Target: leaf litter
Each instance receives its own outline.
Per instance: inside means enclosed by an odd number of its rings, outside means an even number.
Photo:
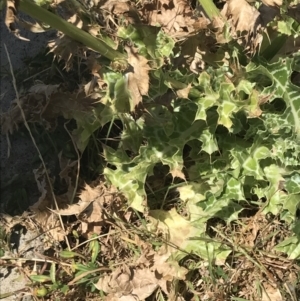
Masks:
[[[146,229],[138,215],[132,209],[127,207],[125,199],[113,185],[109,185],[101,178],[88,184],[81,179],[80,187],[74,200],[74,176],[69,173],[75,167],[76,161],[61,164],[61,176],[68,184],[67,192],[57,196],[59,209],[54,208],[49,186],[45,178],[45,171],[40,169],[33,172],[41,195],[37,203],[30,207],[30,215],[36,225],[49,236],[44,246],[50,249],[57,242],[61,242],[74,231],[86,239],[92,239],[95,234],[103,234],[105,238],[100,238],[101,248],[98,258],[99,262],[108,266],[113,262],[111,272],[103,274],[94,285],[97,289],[106,293],[105,300],[144,300],[160,289],[170,300],[185,300],[176,284],[182,281],[191,281],[193,294],[203,299],[218,300],[229,300],[232,285],[238,293],[237,297],[257,300],[285,300],[277,284],[278,281],[284,282],[290,289],[292,297],[299,268],[274,250],[275,245],[284,239],[287,229],[282,228],[279,220],[272,224],[265,215],[258,214],[241,220],[243,224],[235,223],[224,226],[201,228],[196,222],[198,218],[204,218],[203,210],[196,206],[193,198],[185,197],[182,191],[180,197],[184,199],[188,218],[181,215],[176,207],[167,211],[159,209],[143,212],[147,224]],[[220,18],[211,23],[204,15],[200,8],[198,12],[201,16],[197,19],[191,6],[187,1],[159,0],[151,3],[143,2],[135,3],[108,1],[102,6],[94,1],[98,11],[105,10],[106,18],[99,24],[108,28],[114,41],[119,28],[125,24],[158,26],[176,41],[184,41],[186,54],[185,63],[198,65],[190,68],[197,74],[202,70],[197,66],[206,61],[219,62],[226,59],[226,54],[220,53],[216,56],[207,44],[222,43],[229,42],[223,33],[225,21]],[[94,76],[92,80],[77,91],[71,93],[58,85],[47,85],[39,83],[31,88],[28,94],[20,99],[27,120],[33,123],[46,123],[49,129],[52,125],[51,121],[61,115],[67,119],[75,119],[79,125],[84,123],[99,103],[106,101],[102,89],[106,85],[102,77],[103,66],[91,52],[61,34],[57,40],[48,45],[58,58],[64,60],[68,71],[72,66],[72,61],[76,57],[86,60],[90,73]],[[258,10],[246,1],[231,0],[226,3],[222,12],[230,26],[232,34],[237,36],[240,44],[248,46],[253,50],[260,46],[260,38],[265,26],[264,21],[273,8],[281,5],[282,1],[262,1],[269,9]],[[126,47],[130,69],[125,71],[127,88],[131,96],[130,113],[143,103],[143,97],[149,93],[149,83],[151,68],[150,56],[139,55],[139,49],[131,46]],[[19,108],[14,103],[9,111],[2,115],[1,124],[3,134],[12,134],[23,121]],[[180,98],[188,98],[192,89],[189,84],[172,94]],[[14,220],[7,216],[3,216],[9,228],[17,223],[25,223],[24,217]],[[85,25],[78,14],[69,20],[82,29]],[[7,24],[12,30],[15,19],[9,6]],[[185,174],[180,170],[170,170],[172,176],[185,180]],[[64,217],[66,228],[62,229],[58,216]],[[103,121],[92,121],[96,128],[107,123]],[[94,35],[99,34],[95,26],[88,31]],[[94,131],[93,127],[87,134],[89,138]],[[205,258],[208,263],[200,262],[199,258]],[[78,148],[83,151],[84,147],[78,142]],[[212,39],[207,32],[214,32]],[[259,285],[259,290],[255,290],[255,285]],[[152,234],[145,238],[145,233]],[[272,234],[264,236],[263,232]]]

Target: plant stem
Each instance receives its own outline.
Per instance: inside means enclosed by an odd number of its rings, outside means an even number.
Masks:
[[[66,21],[60,17],[37,5],[29,0],[21,0],[19,3],[19,9],[33,18],[45,23],[49,25],[53,28],[57,30],[62,32],[71,38],[94,50],[112,61],[119,60],[126,60],[127,58],[126,54],[124,54],[113,49],[103,42],[92,36],[86,32],[78,28],[74,25]]]
[[[220,17],[221,16],[220,12],[213,2],[212,0],[198,0],[201,5],[206,13],[210,20],[212,20],[216,17]]]

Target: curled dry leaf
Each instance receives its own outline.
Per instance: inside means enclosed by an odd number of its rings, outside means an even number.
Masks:
[[[171,283],[175,280],[184,280],[188,271],[183,267],[179,266],[178,261],[168,261],[171,253],[164,247],[159,250],[158,252],[153,250],[151,244],[142,240],[137,235],[135,238],[135,243],[141,248],[141,254],[131,267],[123,266],[118,268],[110,274],[100,278],[96,285],[97,289],[102,290],[108,294],[107,300],[143,300],[152,294],[158,287],[172,300],[173,291]]]
[[[136,300],[136,296],[139,300],[143,300],[148,297],[157,289],[159,280],[155,276],[155,274],[148,269],[138,269],[122,268],[118,268],[110,275],[100,278],[98,282],[95,286],[96,288],[105,292],[111,295],[116,300],[122,301],[129,300]]]
[[[146,4],[142,10],[143,17],[147,20],[148,25],[156,26],[158,24],[167,32],[169,36],[173,37],[177,37],[186,36],[188,31],[189,33],[194,32],[194,27],[196,20],[190,6],[188,1],[178,0],[158,0],[151,3]]]
[[[112,208],[111,204],[114,200],[115,194],[116,193],[115,189],[111,187],[109,190],[103,185],[99,185],[93,188],[86,184],[84,189],[79,195],[79,202],[68,206],[66,208],[58,210],[52,210],[57,214],[65,216],[76,215],[81,222],[81,229],[83,234],[88,235],[94,233],[99,233],[101,230],[101,228],[109,216],[108,213],[111,213],[109,208]]]
[[[48,46],[50,50],[49,52],[53,52],[55,57],[56,57],[60,60],[63,59],[65,63],[65,68],[68,72],[72,67],[74,57],[85,58],[85,55],[87,48],[82,45],[78,42],[62,34],[59,34],[58,38],[49,42]]]
[[[98,99],[99,95],[96,91],[95,93],[95,88],[98,87],[98,83],[99,77],[94,75],[90,81],[88,83],[84,84],[81,85],[81,89],[84,91],[85,95],[96,99],[97,97]]]
[[[131,96],[131,103],[130,108],[132,112],[142,101],[142,95],[147,95],[149,88],[149,70],[150,68],[148,64],[148,60],[144,57],[138,54],[136,50],[132,47],[125,47],[128,54],[128,63],[132,66],[132,70],[127,73],[128,84],[128,88]]]
[[[29,41],[29,40],[21,36],[18,29],[17,30],[16,24],[18,21],[17,14],[18,12],[19,0],[11,0],[13,1],[8,0],[6,4],[6,9],[5,24],[10,32],[12,33],[18,38],[22,40]]]
[[[151,249],[149,256],[141,254],[142,260],[136,261],[140,263],[143,261],[143,266],[148,259],[148,267],[141,268],[137,267],[131,268],[125,267],[121,267],[115,270],[114,272],[99,279],[98,283],[95,284],[96,288],[105,292],[110,296],[108,300],[116,300],[120,301],[135,300],[143,300],[148,297],[159,287],[163,290],[165,294],[169,295],[172,291],[170,291],[170,283],[175,279],[185,279],[185,276],[188,271],[184,268],[179,266],[177,262],[166,262],[170,254],[161,255],[157,253],[153,255],[154,253]]]
[[[109,13],[119,17],[121,15],[130,23],[132,24],[136,24],[140,23],[140,19],[138,13],[138,12],[135,7],[132,6],[131,3],[126,0],[124,1],[125,0],[118,1],[110,0],[105,2],[105,4],[101,6],[101,9],[105,12],[109,12]]]
[[[20,98],[20,103],[26,118],[27,122],[48,122],[50,123],[59,116],[64,116],[64,118],[69,119],[75,118],[76,120],[83,119],[91,112],[95,105],[95,100],[90,97],[86,97],[83,92],[78,94],[79,93],[62,92],[57,90],[57,85],[37,85],[32,88],[32,92],[25,96]],[[12,103],[8,111],[2,114],[1,123],[1,128],[2,134],[12,134],[18,127],[18,126],[24,122],[20,109],[15,99]]]
[[[180,178],[184,180],[186,180],[184,173],[182,171],[182,167],[178,166],[177,168],[170,170],[170,174],[171,174],[173,178]]]
[[[99,76],[99,72],[101,68],[101,66],[98,61],[98,59],[100,56],[100,55],[93,52],[91,52],[87,57],[86,63],[87,67],[91,72],[94,76]]]
[[[29,208],[34,214],[33,220],[35,221],[45,234],[49,236],[56,241],[63,241],[67,233],[65,233],[60,222],[58,215],[52,213],[50,209],[54,209],[55,205],[54,201],[52,197],[51,190],[52,189],[46,179],[46,172],[42,167],[33,171],[38,188],[41,195],[36,203]],[[66,195],[62,195],[55,198],[58,205],[63,209],[69,201]]]
[[[101,198],[102,203],[104,203],[104,201],[102,197],[103,195],[103,187],[100,186],[93,188],[86,184],[84,189],[79,196],[80,201],[78,203],[74,204],[71,205],[64,209],[56,210],[54,210],[55,213],[66,216],[74,215],[78,215],[82,213],[95,201],[96,201]],[[94,221],[98,219],[96,218],[95,220],[92,216],[91,221]]]
[[[185,88],[177,90],[176,93],[179,98],[189,99],[188,98],[188,96],[190,91],[192,87],[192,84],[188,84]]]
[[[28,230],[35,230],[35,226],[31,219],[32,215],[30,212],[26,211],[20,216],[11,216],[7,214],[3,213],[0,213],[0,224],[2,228],[4,228],[7,233],[10,233],[11,229],[17,225],[21,225],[25,227]]]
[[[74,57],[85,58],[85,54],[87,50],[87,47],[63,34],[59,33],[56,39],[49,42],[48,46],[50,50],[49,52],[53,52],[54,56],[59,60],[63,59],[65,63],[65,67],[68,72],[71,68],[72,70],[73,60]],[[81,19],[75,14],[68,19],[68,21],[77,27],[82,29],[83,23]]]
[[[30,22],[22,20],[23,21],[19,20],[18,19],[18,24],[25,29],[30,31],[34,33],[41,33],[46,31],[46,27],[45,29],[41,24],[37,23],[34,24]]]
[[[5,24],[7,27],[11,32],[15,32],[17,30],[15,25],[15,21],[17,17],[16,18],[17,12],[17,8],[15,4],[15,1],[10,1],[8,0],[7,2],[6,13],[5,20]]]
[[[58,92],[58,89],[59,85],[46,85],[42,83],[38,83],[36,84],[30,88],[28,92],[31,93],[44,94],[46,97],[46,99],[50,99],[48,98],[54,93]]]
[[[66,183],[67,187],[67,192],[64,194],[66,195],[68,200],[72,203],[74,202],[75,194],[75,189],[74,184],[75,186],[76,181],[75,179],[77,178],[80,167],[79,158],[76,160],[71,160],[70,158],[66,158],[61,151],[58,155],[60,170],[59,176],[61,180],[62,180]],[[81,182],[79,178],[79,183]]]

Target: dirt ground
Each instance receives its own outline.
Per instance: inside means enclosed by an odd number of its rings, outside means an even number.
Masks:
[[[55,32],[51,32],[39,34],[35,34],[28,32],[22,32],[22,35],[30,40],[29,42],[20,40],[10,34],[4,23],[4,12],[2,12],[0,17],[1,43],[1,69],[0,92],[0,104],[1,112],[5,111],[9,108],[10,104],[15,98],[15,93],[12,82],[12,78],[10,74],[8,60],[4,45],[6,45],[14,71],[27,67],[23,61],[26,58],[36,56],[46,45],[47,41],[51,39],[55,36]],[[1,187],[18,175],[21,177],[31,173],[34,166],[32,166],[32,159],[36,155],[36,151],[30,140],[26,136],[18,135],[10,136],[11,149],[9,158],[8,156],[8,142],[6,137],[1,135]],[[23,288],[25,284],[25,280],[23,276],[19,274],[18,270],[5,268],[1,267],[0,274],[0,295],[10,292],[13,292]],[[1,205],[0,209],[3,213],[3,208],[9,207],[9,192],[1,196]],[[20,248],[33,235],[28,231],[26,234],[19,237]],[[3,299],[2,300],[8,301],[17,300],[17,294]],[[33,202],[37,201],[31,196],[28,198]],[[31,300],[27,297],[22,300]],[[33,190],[37,188],[32,187]],[[3,192],[1,188],[1,194]],[[9,208],[13,210],[15,208]]]

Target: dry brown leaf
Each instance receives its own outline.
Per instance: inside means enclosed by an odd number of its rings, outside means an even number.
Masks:
[[[188,271],[186,268],[179,266],[178,262],[176,261],[172,261],[168,260],[173,250],[167,249],[168,248],[163,248],[158,252],[160,253],[155,254],[153,261],[154,263],[152,268],[151,266],[151,270],[156,273],[159,273],[162,277],[162,281],[159,282],[159,283],[163,290],[167,293],[166,281],[173,281],[173,279],[177,279],[184,280],[186,275]]]
[[[128,22],[132,24],[136,24],[140,23],[138,12],[135,7],[130,4],[131,3],[126,0],[116,1],[112,0],[114,1],[109,1],[105,2],[105,4],[101,6],[101,9],[114,15],[118,17],[121,15],[125,17]]]
[[[32,219],[32,215],[30,212],[26,211],[20,216],[11,216],[7,214],[3,213],[0,213],[0,225],[5,229],[7,233],[10,233],[11,229],[17,225],[21,225],[25,227],[28,230],[34,230],[36,229],[34,224],[32,222],[31,217]]]
[[[10,32],[11,32],[18,38],[22,40],[29,41],[29,39],[20,36],[19,31],[16,27],[16,23],[27,30],[28,30],[34,33],[38,33],[45,32],[45,30],[43,26],[37,22],[34,24],[30,22],[23,20],[22,21],[18,19],[17,15],[18,11],[17,11],[19,4],[19,0],[14,0],[16,1],[7,1],[6,12],[5,20],[5,24]]]
[[[51,123],[59,116],[63,116],[67,119],[84,119],[87,114],[89,115],[95,104],[95,100],[90,97],[86,97],[83,92],[81,93],[60,92],[54,93],[56,86],[51,86],[49,90],[46,86],[42,86],[42,89],[35,89],[35,91],[40,93],[32,93],[20,98],[20,103],[25,115],[27,122],[39,122],[48,123],[47,127],[51,129]],[[1,126],[2,134],[12,134],[14,130],[18,129],[18,125],[24,122],[21,112],[16,100],[12,102],[10,109],[1,115]]]
[[[241,33],[245,31],[249,34],[255,31],[257,26],[258,26],[260,15],[256,8],[252,6],[245,0],[229,0],[225,5],[222,12],[228,18],[232,20],[235,30]]]
[[[56,213],[64,216],[77,215],[78,215],[85,212],[90,205],[94,202],[97,202],[101,197],[100,201],[103,205],[105,200],[103,197],[103,187],[101,186],[93,188],[86,184],[84,189],[79,196],[79,202],[75,204],[73,204],[64,209],[56,210],[53,211]],[[92,216],[90,222],[95,221],[100,221],[98,220],[102,218],[100,216],[95,218]]]
[[[96,76],[93,76],[93,78],[88,83],[83,85],[83,87],[82,87],[84,92],[86,96],[92,96],[94,94],[94,90],[98,85],[98,79],[100,79]]]
[[[53,239],[56,241],[60,241],[64,240],[65,236],[67,235],[62,228],[58,215],[52,213],[50,209],[54,209],[55,207],[51,192],[51,188],[47,182],[46,177],[46,173],[42,167],[41,168],[34,170],[34,174],[36,182],[38,186],[39,191],[41,194],[38,201],[34,205],[30,206],[30,210],[34,213],[34,220],[39,226],[46,235],[50,235],[52,240]],[[62,195],[55,198],[59,207],[64,208],[69,201],[66,195]]]
[[[23,20],[18,20],[17,22],[21,27],[34,33],[40,33],[45,32],[46,29],[40,24],[38,23],[33,24],[33,23]]]
[[[170,169],[170,174],[171,174],[173,178],[180,178],[184,180],[186,179],[184,174],[180,168],[175,169],[171,170]]]
[[[267,5],[268,6],[275,6],[279,7],[282,6],[283,2],[282,0],[262,0],[263,4]]]
[[[102,9],[110,12],[116,15],[120,15],[125,13],[129,11],[130,9],[130,4],[127,0],[123,1],[122,0],[120,1],[106,1],[101,7]]]
[[[21,36],[18,29],[17,28],[15,23],[16,23],[19,21],[17,17],[18,11],[19,1],[21,0],[8,0],[6,3],[6,7],[5,24],[10,32],[12,33],[18,38],[25,41],[29,41],[29,40]]]
[[[136,50],[132,47],[125,47],[128,54],[128,63],[132,66],[133,70],[127,73],[128,83],[128,87],[131,97],[131,103],[130,108],[132,112],[142,101],[142,95],[147,95],[149,88],[149,72],[150,68],[148,64],[148,60],[144,57],[138,54]]]
[[[150,4],[145,5],[142,11],[143,16],[147,21],[147,23],[153,26],[157,26],[159,24],[170,36],[179,38],[183,36],[187,36],[189,33],[194,32],[194,25],[196,20],[188,2],[181,0],[161,0]]]
[[[53,94],[59,91],[58,90],[59,85],[47,85],[40,82],[31,87],[30,88],[28,91],[30,93],[41,94],[46,96],[46,100],[47,99]]]
[[[143,300],[149,296],[159,287],[170,297],[169,300],[174,300],[171,298],[174,294],[171,283],[176,279],[185,279],[187,269],[180,267],[177,261],[167,262],[170,254],[166,248],[162,248],[159,252],[155,252],[152,248],[150,244],[142,241],[137,236],[135,239],[135,243],[139,245],[142,251],[140,258],[137,259],[132,267],[124,266],[119,268],[110,274],[101,278],[95,286],[110,295],[107,300]],[[135,297],[136,299],[131,299]]]
[[[148,269],[132,269],[123,267],[117,269],[110,275],[100,278],[98,282],[95,286],[96,288],[105,292],[112,295],[117,300],[136,300],[136,296],[139,300],[143,300],[148,297],[157,289],[158,285],[158,280],[155,276],[153,272]]]
[[[87,50],[88,49],[78,42],[60,33],[59,32],[59,36],[56,39],[49,42],[48,46],[50,50],[54,55],[59,60],[63,59],[65,63],[65,68],[68,72],[71,68],[72,70],[73,58],[75,57],[84,58],[84,60],[86,56],[85,54]]]
[[[166,256],[154,266],[150,268],[120,268],[116,270],[111,274],[100,278],[97,284],[95,284],[96,288],[105,292],[110,295],[113,300],[123,301],[128,300],[137,300],[136,296],[139,300],[143,300],[149,297],[159,286],[168,296],[170,292],[169,287],[170,282],[177,278],[176,270],[172,269],[168,263],[162,262],[169,256]],[[180,268],[184,270],[184,277],[187,272],[185,268]],[[161,256],[157,255],[157,259]],[[184,278],[178,278],[183,280]],[[177,261],[176,263],[179,268]]]
[[[81,231],[85,236],[89,236],[93,233],[99,233],[105,223],[109,217],[108,213],[112,213],[111,210],[115,195],[116,192],[114,188],[112,187],[108,190],[105,186],[101,184],[93,188],[86,184],[84,190],[78,195],[79,202],[71,205],[59,210],[51,210],[56,214],[64,216],[76,215],[81,222]]]
[[[17,9],[18,5],[15,5],[15,1],[12,1],[8,0],[6,4],[6,9],[5,24],[7,27],[11,32],[15,32],[16,31],[15,22],[17,13]]]
[[[58,155],[60,170],[60,174],[59,172],[60,179],[64,179],[67,184],[71,184],[72,175],[76,176],[77,170],[75,166],[79,163],[78,162],[77,160],[72,160],[63,156],[62,152],[61,151]]]
[[[192,87],[192,84],[188,84],[187,87],[176,91],[177,96],[180,98],[188,99],[188,96],[190,91]]]
[[[278,6],[278,7],[282,5],[283,1],[281,0],[261,0],[261,1],[264,5],[271,6]],[[247,2],[252,3],[256,2],[254,1],[256,0],[247,0]]]
[[[93,52],[87,56],[87,58],[86,63],[87,67],[91,72],[94,76],[99,76],[99,71],[101,68],[101,66],[98,61],[99,55]]]

